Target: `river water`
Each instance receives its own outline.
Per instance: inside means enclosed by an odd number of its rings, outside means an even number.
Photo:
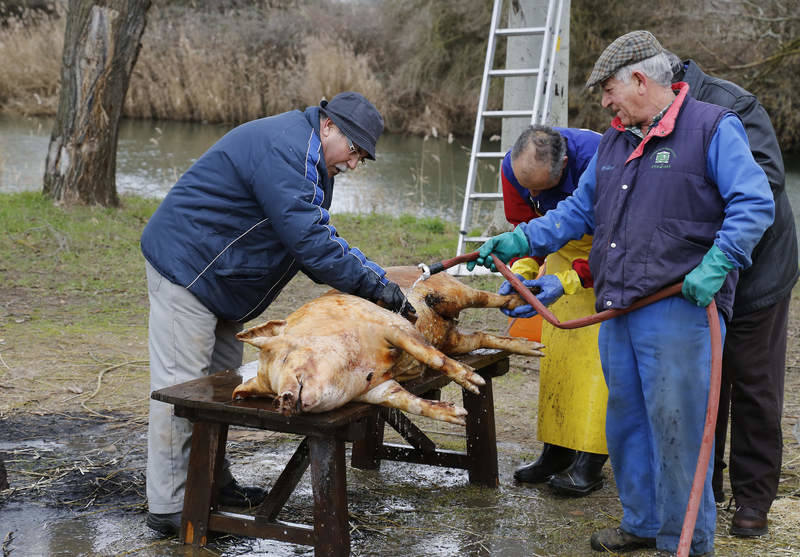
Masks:
[[[373,212],[390,215],[412,214],[417,216],[436,217],[455,222],[460,221],[469,157],[470,144],[465,139],[427,138],[386,134],[379,140],[377,160],[337,178],[331,212],[368,213]],[[199,156],[228,130],[231,126],[163,121],[123,120],[121,124],[117,160],[117,192],[162,198],[178,178]],[[15,117],[0,117],[0,192],[37,191],[41,189],[45,158],[53,120]],[[787,187],[800,234],[800,155],[785,155]],[[497,164],[482,163],[476,187],[477,191],[493,191],[497,186]],[[495,144],[483,149],[496,151],[500,148]],[[483,212],[492,202],[481,201]]]

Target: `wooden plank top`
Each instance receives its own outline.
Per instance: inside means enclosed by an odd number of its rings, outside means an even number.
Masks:
[[[273,408],[273,398],[251,398],[240,400],[232,400],[232,393],[236,386],[256,375],[258,361],[253,361],[234,370],[228,370],[154,391],[150,396],[155,400],[175,405],[176,410],[194,409],[199,411],[210,412],[219,417],[236,416],[261,423],[289,424],[302,427],[330,429],[342,428],[374,411],[375,405],[356,402],[350,402],[340,408],[318,414],[300,414],[289,417],[282,415]],[[507,371],[507,366],[497,366],[500,371],[484,369],[508,357],[508,352],[494,349],[480,349],[454,358],[472,367],[485,377],[501,375]],[[405,388],[418,395],[433,389],[442,387],[450,382],[450,378],[437,371],[427,368],[422,376],[402,384]]]

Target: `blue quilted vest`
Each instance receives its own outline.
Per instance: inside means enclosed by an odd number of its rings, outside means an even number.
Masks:
[[[716,186],[707,175],[707,151],[720,120],[729,110],[685,97],[671,132],[664,131],[660,122],[639,156],[631,156],[640,141],[630,133],[611,128],[604,135],[598,148],[594,240],[589,260],[597,299],[596,310],[628,307],[635,301],[680,281],[696,266],[711,247],[724,219],[724,203]],[[738,272],[730,272],[715,299],[720,310],[729,320]]]

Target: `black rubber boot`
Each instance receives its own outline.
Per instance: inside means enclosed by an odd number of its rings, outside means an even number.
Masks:
[[[602,468],[608,458],[608,455],[583,452],[577,452],[575,460],[566,470],[552,476],[548,483],[559,494],[576,497],[581,497],[601,488],[603,484]]]
[[[575,451],[564,447],[545,443],[541,454],[535,462],[518,468],[514,473],[514,479],[520,482],[533,483],[542,483],[548,480],[550,476],[568,468],[575,458]]]

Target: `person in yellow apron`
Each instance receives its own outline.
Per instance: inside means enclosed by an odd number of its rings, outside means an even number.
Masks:
[[[542,453],[535,462],[521,466],[513,473],[517,482],[546,483],[563,495],[584,496],[603,486],[602,468],[607,459],[605,432],[605,413],[608,394],[601,368],[597,338],[599,325],[570,330],[559,329],[546,322],[541,325],[541,341],[546,345],[546,357],[541,360],[538,413],[538,439],[544,443]],[[595,152],[602,135],[588,130],[530,125],[519,137],[500,165],[506,217],[514,225],[541,216],[573,192],[583,170]],[[591,245],[591,236],[585,236],[579,240],[572,241],[546,258],[547,274],[558,277],[558,284],[551,285],[568,295],[559,298],[550,308],[561,322],[593,314],[595,301],[587,260]],[[522,258],[512,264],[512,270],[525,280],[536,278],[540,266],[533,258]],[[535,313],[530,306],[505,312],[516,321],[530,321],[519,316]],[[501,288],[501,292],[512,289],[507,282]],[[515,334],[513,325],[510,334]]]

